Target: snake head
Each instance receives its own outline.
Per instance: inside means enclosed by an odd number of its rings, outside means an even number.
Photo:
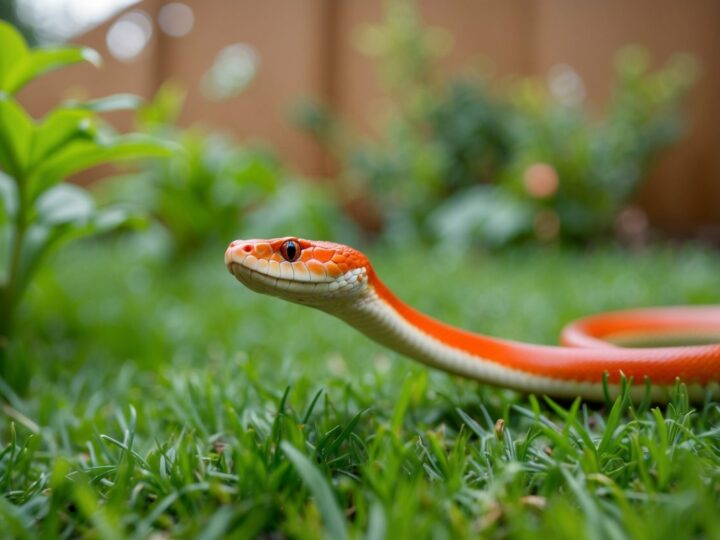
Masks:
[[[225,263],[229,270],[236,278],[250,289],[261,293],[280,297],[289,301],[321,308],[337,303],[340,298],[345,299],[362,294],[368,288],[368,280],[372,270],[368,259],[360,252],[348,246],[330,242],[309,240],[292,237],[286,238],[238,240],[232,241],[225,253]]]

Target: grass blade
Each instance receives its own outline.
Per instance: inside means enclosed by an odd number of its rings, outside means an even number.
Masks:
[[[318,469],[303,453],[286,441],[283,441],[280,447],[314,497],[327,529],[327,536],[335,540],[346,540],[348,536],[344,518],[331,489],[326,480]]]

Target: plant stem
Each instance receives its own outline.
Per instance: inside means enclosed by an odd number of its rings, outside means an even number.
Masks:
[[[0,292],[0,376],[4,376],[5,372],[5,365],[7,354],[7,349],[9,345],[9,339],[11,320],[9,301],[9,289],[4,287]]]
[[[23,195],[21,191],[19,194],[19,204],[13,237],[13,247],[11,256],[8,282],[7,286],[10,312],[14,312],[14,307],[17,303],[19,274],[25,234],[27,226],[25,215],[25,206],[23,200]]]
[[[9,263],[8,280],[4,287],[0,290],[0,375],[4,375],[7,371],[7,351],[9,346],[15,312],[19,299],[19,281],[20,265],[27,226],[27,212],[24,188],[24,182],[20,179],[16,182],[18,193],[18,203],[12,242],[12,251]]]

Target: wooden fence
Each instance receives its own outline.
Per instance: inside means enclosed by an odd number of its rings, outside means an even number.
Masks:
[[[182,120],[184,124],[199,123],[232,131],[241,139],[258,138],[270,141],[290,163],[307,175],[328,174],[328,161],[321,149],[289,123],[287,111],[301,95],[322,98],[357,127],[369,131],[382,101],[372,60],[358,52],[355,44],[358,26],[382,19],[382,0],[185,0],[195,15],[191,33],[176,39],[155,28],[148,44],[132,63],[114,60],[108,52],[106,37],[112,20],[75,40],[100,50],[107,62],[101,71],[81,65],[44,78],[25,90],[21,98],[34,113],[40,114],[68,92],[89,96],[128,91],[150,97],[161,82],[172,78],[190,89]],[[655,225],[673,232],[718,235],[720,224],[720,78],[720,3],[715,0],[603,0],[421,0],[419,4],[425,21],[430,25],[445,28],[454,36],[452,49],[443,64],[449,74],[483,60],[498,75],[545,75],[550,67],[559,63],[569,64],[583,77],[589,99],[600,104],[607,98],[614,54],[624,44],[640,44],[647,48],[658,65],[678,51],[694,54],[702,66],[702,77],[693,90],[688,111],[690,131],[681,144],[667,152],[653,167],[651,178],[637,198]],[[231,99],[216,102],[206,99],[198,86],[220,49],[234,42],[248,43],[257,51],[260,63],[256,76],[245,92]],[[164,0],[147,0],[131,8],[145,11],[150,21],[155,21]],[[129,119],[120,115],[117,121],[127,127]]]

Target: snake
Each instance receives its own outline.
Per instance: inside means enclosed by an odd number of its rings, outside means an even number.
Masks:
[[[344,321],[371,339],[405,356],[440,370],[491,385],[551,397],[601,401],[628,391],[634,399],[669,400],[681,382],[686,387],[689,398],[697,401],[720,394],[720,306],[682,306],[634,309],[594,314],[570,323],[562,330],[559,346],[531,344],[477,333],[442,322],[412,307],[397,296],[379,278],[367,256],[360,251],[344,244],[291,237],[238,240],[231,242],[225,253],[225,265],[233,276],[251,290],[321,310]],[[709,343],[668,346],[626,347],[619,343],[639,337],[656,338],[668,335],[701,337]]]

